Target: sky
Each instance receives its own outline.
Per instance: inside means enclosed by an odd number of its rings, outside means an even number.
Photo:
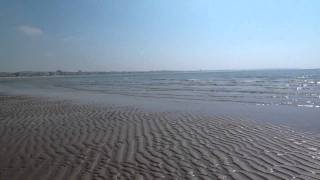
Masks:
[[[320,1],[316,0],[190,0],[81,0],[74,1],[67,0],[0,0],[0,71],[8,72],[29,70],[36,71],[54,71],[58,69],[68,71],[138,71],[161,70],[202,70],[292,68],[320,68]]]

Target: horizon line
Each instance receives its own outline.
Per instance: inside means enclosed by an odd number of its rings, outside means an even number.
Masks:
[[[320,66],[319,68],[257,68],[237,69],[204,69],[184,70],[164,70],[166,69],[158,70],[109,70],[105,71],[91,70],[81,70],[81,69],[74,71],[76,70],[63,70],[59,69],[55,70],[46,70],[48,71],[42,70],[31,70],[11,71],[0,71],[0,73],[14,73],[31,72],[29,73],[36,72],[55,72],[59,71],[64,72],[79,72],[86,73],[84,72],[91,73],[95,73],[93,72],[102,73],[109,73],[114,72],[112,73],[135,72],[199,72],[222,71],[254,71],[273,70],[320,70]]]

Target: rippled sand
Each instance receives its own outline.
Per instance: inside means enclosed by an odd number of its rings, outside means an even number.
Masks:
[[[61,101],[19,96],[2,96],[0,98],[0,179],[42,180],[49,179],[150,179],[293,179],[320,179],[320,140],[310,135],[299,133],[284,127],[278,127],[224,117],[210,117],[187,113],[175,113],[171,112],[151,113],[132,108],[105,107],[93,105],[76,104],[69,101]]]

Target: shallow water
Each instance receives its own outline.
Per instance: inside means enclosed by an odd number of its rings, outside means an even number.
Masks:
[[[320,70],[265,70],[263,71],[217,71],[205,72],[201,71],[193,72],[151,72],[109,73],[104,75],[74,76],[45,79],[31,79],[23,80],[24,82],[31,81],[33,85],[50,87],[51,88],[57,87],[81,91],[86,91],[109,94],[117,94],[142,97],[147,97],[190,100],[211,101],[216,101],[237,102],[254,104],[260,106],[276,106],[280,105],[301,107],[320,108]],[[0,83],[13,83],[1,79]]]

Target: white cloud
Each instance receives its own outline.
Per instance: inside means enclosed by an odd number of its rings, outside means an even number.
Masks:
[[[23,33],[27,35],[33,36],[38,35],[42,35],[43,33],[43,32],[40,28],[26,25],[22,25],[18,27],[18,30]]]

